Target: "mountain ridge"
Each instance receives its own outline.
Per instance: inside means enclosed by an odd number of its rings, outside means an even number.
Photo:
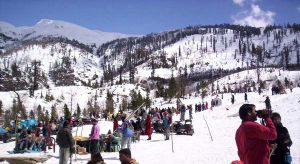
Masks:
[[[20,40],[24,40],[42,36],[65,37],[71,40],[74,39],[79,41],[85,44],[95,44],[99,46],[104,43],[112,40],[120,38],[124,38],[134,36],[138,36],[136,35],[124,34],[120,33],[110,32],[105,32],[98,30],[93,30],[80,26],[76,24],[64,21],[58,20],[42,19],[33,26],[26,26],[16,27],[9,23],[1,21],[0,24],[0,32],[10,37]]]

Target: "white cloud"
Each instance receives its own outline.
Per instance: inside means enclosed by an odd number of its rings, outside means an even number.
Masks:
[[[232,17],[234,24],[246,25],[258,27],[264,27],[266,26],[274,23],[274,19],[275,13],[271,11],[265,11],[261,9],[258,5],[252,4],[251,7],[251,11],[243,11]]]
[[[233,0],[233,4],[234,3],[240,6],[244,6],[243,5],[245,1],[246,0]]]

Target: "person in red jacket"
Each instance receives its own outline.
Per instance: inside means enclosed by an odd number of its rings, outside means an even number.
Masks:
[[[262,125],[256,122],[257,118],[257,114],[255,109],[255,105],[251,104],[243,104],[239,110],[239,115],[242,121],[240,126],[236,132],[235,138],[238,150],[238,154],[241,161],[245,164],[269,164],[270,162],[269,156],[270,150],[268,140],[276,140],[277,134],[276,129],[270,117],[270,110],[262,110],[260,117],[264,119],[266,125]]]
[[[145,134],[148,135],[148,139],[146,140],[151,140],[152,131],[151,124],[151,117],[148,113],[146,120]]]
[[[118,128],[119,124],[118,126],[118,120],[115,116],[113,123],[113,132],[115,132]]]

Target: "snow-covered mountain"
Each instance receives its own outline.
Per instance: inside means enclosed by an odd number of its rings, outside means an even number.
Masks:
[[[196,82],[200,79],[204,80],[216,76],[224,76],[242,70],[258,67],[271,67],[298,68],[300,63],[299,42],[300,38],[300,34],[298,29],[291,27],[271,27],[263,29],[233,25],[220,25],[216,26],[198,26],[152,34],[140,37],[119,39],[104,43],[98,48],[72,41],[74,40],[55,39],[54,33],[46,39],[45,38],[37,39],[33,38],[29,40],[21,42],[18,46],[13,46],[8,48],[4,47],[5,50],[0,58],[0,78],[8,80],[7,85],[19,74],[10,69],[12,64],[16,64],[19,72],[22,74],[17,76],[24,80],[24,86],[20,88],[24,89],[28,87],[30,82],[24,77],[30,72],[29,69],[32,65],[32,61],[37,60],[41,62],[40,69],[47,77],[48,82],[44,82],[40,87],[49,85],[48,83],[53,83],[58,86],[74,84],[78,85],[97,86],[101,83],[115,84],[122,80],[125,83],[131,80],[139,83],[143,80],[147,81],[151,77],[158,77],[168,80],[173,74],[175,78],[184,73],[188,79]],[[58,21],[42,20],[34,27],[34,29],[50,29],[63,33],[64,35],[75,34],[79,31],[83,31],[82,27]],[[27,38],[38,36],[38,32],[29,33],[33,28],[17,28],[3,22],[1,28],[4,39],[13,42],[12,37]],[[56,75],[71,78],[71,81],[56,82]],[[72,27],[74,33],[68,33],[71,31],[65,31],[66,27]],[[2,79],[0,87],[6,88]],[[64,64],[66,61],[70,62],[67,66]],[[24,33],[31,34],[24,37]],[[164,72],[164,74],[158,74],[158,72]]]
[[[123,34],[119,33],[105,32],[97,30],[91,30],[72,23],[67,22],[59,20],[42,19],[38,23],[31,27],[16,27],[8,23],[0,21],[0,33],[1,33],[9,37],[14,38],[20,40],[25,40],[34,38],[45,37],[63,37],[67,38],[71,40],[75,39],[81,43],[88,44],[88,45],[95,44],[98,46],[106,42],[114,40],[120,38],[124,38],[131,37],[136,35]]]

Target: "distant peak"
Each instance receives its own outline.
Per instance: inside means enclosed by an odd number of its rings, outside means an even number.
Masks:
[[[0,21],[0,27],[15,27],[15,26],[9,23],[2,21]]]
[[[48,25],[53,23],[54,21],[55,20],[45,19],[41,19],[38,23],[37,21],[37,25]]]

